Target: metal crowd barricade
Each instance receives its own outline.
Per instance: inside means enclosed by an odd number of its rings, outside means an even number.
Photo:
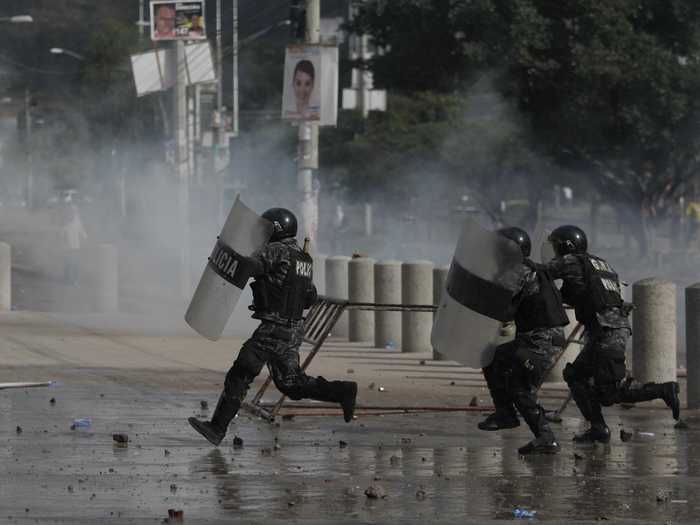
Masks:
[[[351,303],[346,300],[337,299],[323,296],[319,296],[318,300],[311,308],[304,322],[304,330],[303,341],[311,345],[311,350],[301,366],[302,370],[306,369],[314,358],[344,311],[349,310],[435,312],[437,308],[435,305],[407,305],[395,304]],[[244,402],[242,407],[250,413],[271,422],[277,417],[286,399],[286,395],[281,395],[278,401],[270,408],[264,407],[261,402],[264,394],[272,381],[272,375],[268,374],[267,378],[256,393],[250,402]],[[583,330],[583,326],[578,324],[567,339],[566,344],[563,350],[552,364],[544,377],[553,369],[562,357],[570,344],[581,344],[581,337]],[[553,421],[561,420],[559,416],[566,408],[571,399],[570,394],[560,408],[547,414],[547,418]]]
[[[318,300],[311,308],[304,322],[304,330],[303,341],[312,346],[311,351],[300,367],[305,370],[318,352],[342,313],[348,310],[434,312],[437,307],[433,305],[409,305],[362,303],[351,303],[346,300],[337,299],[323,296],[319,296]],[[261,405],[262,397],[272,381],[272,377],[269,373],[267,378],[250,402],[246,402],[242,405],[247,411],[268,421],[273,421],[281,409],[287,396],[282,395],[270,410]]]

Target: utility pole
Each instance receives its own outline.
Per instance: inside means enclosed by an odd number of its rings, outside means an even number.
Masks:
[[[138,0],[139,4],[139,23],[138,21],[139,29],[139,41],[143,40],[144,32],[144,1],[147,1],[145,0]]]
[[[239,131],[239,101],[238,78],[238,0],[233,0],[233,10],[232,19],[233,24],[232,47],[232,105],[232,137],[238,137]]]
[[[222,55],[222,23],[221,0],[217,0],[216,5],[216,37],[217,59],[217,109],[219,124],[216,140],[219,146],[222,146],[225,133],[225,120],[222,109],[223,107],[223,94],[222,90],[223,86],[222,71],[223,62]]]
[[[300,208],[304,232],[304,236],[311,240],[312,251],[316,250],[318,223],[318,191],[314,189],[313,178],[313,171],[318,169],[318,142],[319,124],[314,122],[299,122],[298,137],[297,184],[301,199]],[[320,44],[320,0],[306,0],[306,36],[305,43],[310,44]],[[317,78],[317,82],[320,86],[321,81]]]
[[[25,88],[25,136],[27,152],[27,166],[26,189],[26,206],[29,210],[33,208],[34,179],[33,174],[33,152],[32,125],[31,104],[31,100],[29,88]]]
[[[191,296],[190,270],[190,232],[189,209],[189,174],[187,118],[187,85],[184,41],[175,41],[176,81],[174,92],[175,169],[178,186],[178,195],[177,202],[180,213],[182,237],[180,247],[180,289],[183,299]]]

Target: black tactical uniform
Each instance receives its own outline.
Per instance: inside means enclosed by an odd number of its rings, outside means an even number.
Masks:
[[[238,411],[252,382],[266,363],[271,373],[274,383],[282,393],[295,400],[307,398],[323,401],[340,403],[343,408],[345,420],[349,422],[353,416],[357,387],[356,382],[338,381],[329,382],[322,377],[309,377],[300,367],[298,350],[303,338],[303,311],[316,301],[317,293],[312,281],[313,259],[300,248],[292,235],[281,238],[273,236],[272,241],[246,261],[250,266],[255,280],[251,285],[253,292],[253,317],[262,322],[250,338],[243,345],[225,380],[225,385],[211,422],[189,418],[191,425],[217,446],[225,435],[228,425]],[[291,215],[286,209],[271,209],[262,216],[268,218],[269,212],[280,210]],[[296,235],[296,218],[291,229]]]
[[[678,385],[674,382],[641,384],[630,377],[626,377],[625,354],[626,345],[632,331],[628,320],[629,306],[622,301],[619,277],[606,261],[588,253],[585,235],[580,229],[572,226],[563,226],[553,231],[549,238],[558,254],[546,267],[553,278],[563,280],[561,291],[564,302],[574,307],[577,320],[584,325],[586,333],[586,343],[575,361],[566,365],[563,375],[582,414],[591,425],[589,430],[575,437],[576,442],[609,442],[610,434],[602,414],[602,406],[610,406],[616,403],[631,403],[662,398],[672,410],[675,420],[679,417]]]
[[[534,440],[519,449],[520,454],[539,453],[557,453],[559,446],[551,429],[544,416],[544,411],[537,401],[537,390],[544,379],[545,374],[562,348],[565,338],[561,327],[568,324],[568,318],[562,304],[559,293],[547,272],[525,259],[520,291],[515,298],[517,306],[515,315],[516,335],[514,340],[498,347],[492,363],[483,370],[496,410],[477,426],[483,430],[495,430],[518,427],[520,423],[516,411],[520,413],[535,436]],[[530,242],[526,232],[518,228],[505,228],[498,232],[517,242],[526,257],[530,255]]]

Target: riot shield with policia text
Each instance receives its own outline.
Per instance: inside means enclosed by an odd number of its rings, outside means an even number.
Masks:
[[[242,291],[251,275],[251,269],[245,259],[265,245],[273,233],[273,224],[248,208],[237,196],[222,230],[218,238],[184,318],[190,326],[201,335],[211,340],[218,340],[235,308]]]
[[[502,323],[513,320],[515,312],[514,297],[519,290],[525,271],[521,249],[515,242],[495,232],[486,230],[469,218],[464,224],[435,317],[431,338],[434,349],[443,356],[472,368],[483,368],[491,363],[496,346],[513,338],[502,335]]]

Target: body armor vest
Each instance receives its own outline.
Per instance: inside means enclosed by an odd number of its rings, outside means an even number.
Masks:
[[[621,307],[623,303],[618,275],[604,259],[585,253],[577,256],[582,263],[585,286],[583,290],[575,293],[564,285],[562,291],[567,302],[575,307],[576,319],[580,322],[585,324],[595,321],[595,315],[613,307]]]
[[[301,319],[308,300],[309,290],[313,289],[312,279],[313,261],[310,255],[300,250],[290,250],[288,271],[281,286],[274,285],[264,276],[256,280],[251,286],[253,293],[253,308],[257,314],[253,317],[262,317],[266,314],[273,314],[286,321],[297,321]]]
[[[524,263],[535,270],[539,286],[539,292],[535,294],[524,297],[518,306],[515,316],[516,328],[518,332],[527,332],[535,329],[561,327],[567,325],[569,320],[562,303],[561,296],[549,274],[543,270],[534,268],[534,265]]]

